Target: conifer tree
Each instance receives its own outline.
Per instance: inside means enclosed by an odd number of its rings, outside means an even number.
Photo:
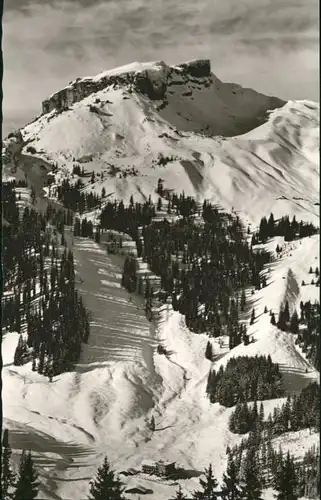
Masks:
[[[296,494],[297,480],[293,460],[290,456],[289,450],[286,457],[281,463],[279,468],[276,472],[276,475],[274,483],[274,487],[277,493],[274,497],[278,500],[298,500],[298,495]]]
[[[206,359],[211,360],[209,361],[213,361],[213,352],[212,345],[209,340],[206,347],[205,355]]]
[[[275,224],[273,213],[271,213],[268,222],[268,232],[270,237],[274,236]]]
[[[285,323],[288,323],[290,320],[289,303],[288,301],[285,302],[284,313],[284,319]]]
[[[244,465],[244,482],[245,500],[260,500],[262,492],[261,489],[259,469],[259,462],[258,458],[257,453],[254,447],[251,447],[247,452]]]
[[[255,309],[253,308],[250,321],[250,325],[252,325],[254,323],[255,319]]]
[[[106,456],[103,463],[102,467],[99,467],[95,478],[90,482],[90,495],[87,500],[124,500],[122,483],[117,479],[114,472],[111,468]]]
[[[202,489],[193,493],[193,500],[217,500],[219,497],[218,493],[215,491],[218,486],[218,483],[216,479],[213,474],[211,463],[208,469],[205,469],[205,479],[200,479],[199,481]]]
[[[263,426],[264,420],[264,407],[263,402],[261,402],[259,412],[259,421],[261,425],[262,426]]]
[[[277,325],[278,328],[283,331],[286,331],[286,316],[284,311],[281,306],[280,310]]]
[[[26,353],[27,352],[27,348],[26,343],[23,338],[22,335],[19,335],[18,343],[14,354],[14,364],[15,366],[19,366],[23,364],[23,357]]]
[[[38,487],[39,483],[37,481],[38,475],[35,469],[30,451],[26,454],[23,450],[20,460],[19,470],[16,488],[14,493],[13,500],[33,500],[37,497],[38,493]]]
[[[242,312],[244,312],[246,303],[246,299],[245,290],[243,289],[241,294],[241,298],[240,307]]]
[[[299,330],[299,320],[298,316],[297,311],[294,311],[291,318],[290,325],[290,330],[293,334],[297,334]]]
[[[225,500],[241,500],[245,499],[245,493],[243,488],[240,484],[238,469],[234,460],[233,456],[230,454],[228,458],[228,462],[226,471],[223,475],[222,496]]]
[[[175,496],[170,500],[187,500],[187,499],[186,495],[183,494],[181,486],[179,484],[178,491],[177,489]]]
[[[4,429],[2,442],[1,473],[1,486],[2,500],[10,500],[12,497],[11,493],[15,482],[15,475],[13,471],[10,463],[11,453],[11,448],[9,442],[9,433],[8,429]]]

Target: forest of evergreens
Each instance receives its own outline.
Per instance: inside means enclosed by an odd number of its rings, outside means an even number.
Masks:
[[[234,411],[230,416],[229,429],[234,433],[245,434],[258,428],[262,431],[266,430],[273,436],[278,436],[290,431],[296,431],[307,428],[317,430],[319,430],[320,424],[319,420],[320,414],[320,398],[319,385],[316,383],[312,383],[305,387],[298,396],[295,394],[288,396],[286,402],[280,407],[275,407],[273,414],[269,414],[266,420],[265,418],[263,404],[258,408],[256,398],[252,407],[245,401],[238,401]]]
[[[217,373],[214,369],[209,373],[206,391],[212,403],[219,402],[222,406],[231,407],[238,403],[244,403],[248,401],[273,399],[284,396],[284,389],[282,376],[280,372],[278,364],[273,363],[270,356],[257,356],[253,357],[243,356],[239,356],[229,360],[225,368],[221,366]]]
[[[89,331],[89,313],[86,309],[81,298],[75,288],[75,279],[73,253],[65,247],[64,224],[72,225],[72,214],[63,210],[59,211],[49,205],[44,213],[40,213],[33,209],[26,207],[20,215],[13,183],[5,183],[3,187],[2,206],[3,214],[8,224],[4,226],[2,238],[3,244],[4,294],[2,298],[2,330],[17,331],[20,335],[13,363],[19,365],[32,360],[33,369],[51,378],[56,374],[72,369],[79,359],[82,342],[88,341]],[[57,240],[61,232],[61,241]]]
[[[292,241],[297,238],[301,238],[314,235],[319,231],[312,223],[306,223],[302,221],[298,222],[297,223],[295,215],[290,222],[289,216],[285,216],[278,220],[274,219],[273,213],[271,213],[269,219],[265,217],[261,219],[258,232],[254,233],[252,237],[252,244],[261,243],[265,243],[270,237],[283,236],[285,241]]]

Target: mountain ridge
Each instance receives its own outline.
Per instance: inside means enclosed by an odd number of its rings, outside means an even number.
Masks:
[[[162,100],[166,99],[167,93],[172,86],[186,84],[189,79],[208,88],[213,83],[219,91],[222,83],[216,76],[211,73],[211,62],[207,59],[197,59],[176,65],[168,66],[164,61],[140,63],[134,63],[105,71],[95,76],[79,78],[69,83],[69,85],[53,94],[42,103],[42,113],[45,114],[55,109],[59,111],[66,109],[71,105],[82,100],[92,94],[109,87],[117,88],[117,86],[128,87],[133,90],[147,96],[150,100]],[[274,97],[267,97],[269,109],[273,109],[285,104],[285,101]],[[232,92],[237,92],[241,90],[250,90],[235,84],[224,84],[232,86]],[[255,93],[261,96],[264,94]]]

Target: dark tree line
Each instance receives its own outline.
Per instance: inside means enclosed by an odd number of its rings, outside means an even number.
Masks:
[[[86,237],[93,238],[94,236],[94,227],[92,222],[86,218],[83,218],[80,222],[80,218],[76,218],[75,220],[74,227],[74,236],[79,237]]]
[[[151,201],[151,199],[143,204],[139,203],[135,203],[132,196],[129,204],[126,208],[122,201],[107,202],[102,210],[100,218],[100,225],[102,229],[110,229],[129,234],[136,243],[139,240],[138,235],[138,227],[150,224],[152,219],[155,215],[156,211],[155,207]]]
[[[4,330],[17,331],[20,335],[14,358],[14,364],[19,365],[32,360],[32,369],[51,377],[66,370],[70,370],[79,359],[82,342],[87,342],[89,334],[89,314],[75,288],[75,279],[73,255],[71,251],[59,249],[54,232],[59,231],[63,233],[65,224],[72,223],[72,213],[63,211],[58,211],[48,204],[44,215],[26,207],[20,217],[12,186],[4,184],[2,206],[8,218],[9,225],[4,228],[3,239],[4,286],[8,293],[2,297],[2,326]],[[21,333],[25,327],[28,335]]]
[[[319,387],[317,383],[311,383],[297,395],[288,396],[287,401],[280,407],[274,409],[273,414],[269,414],[268,418],[264,420],[264,410],[262,402],[258,411],[256,399],[251,407],[245,401],[237,403],[234,412],[230,415],[229,428],[233,433],[245,434],[258,428],[262,432],[265,430],[273,436],[278,436],[290,431],[296,431],[307,428],[319,430],[320,400]]]
[[[54,260],[50,269],[50,273],[45,271],[39,275],[40,295],[37,307],[32,307],[31,297],[26,293],[26,301],[22,302],[25,306],[20,311],[20,321],[25,321],[27,326],[27,337],[20,335],[18,344],[15,354],[14,363],[19,366],[32,358],[32,368],[40,373],[51,377],[60,373],[71,370],[79,360],[82,342],[87,342],[89,335],[89,314],[75,288],[75,282],[74,265],[72,252],[65,250],[60,257]]]
[[[266,286],[266,276],[261,273],[265,264],[271,260],[270,254],[264,251],[254,252],[245,241],[243,227],[239,218],[222,212],[205,201],[201,210],[203,223],[197,224],[191,214],[195,209],[193,199],[172,195],[167,197],[172,206],[178,206],[177,211],[183,216],[178,222],[170,223],[166,220],[145,224],[141,229],[141,238],[136,239],[138,257],[149,264],[150,269],[161,279],[162,298],[165,302],[171,296],[173,308],[185,316],[187,327],[194,332],[206,332],[211,336],[229,335],[231,349],[242,342],[248,343],[246,328],[239,320],[239,315],[245,310],[246,302],[245,289],[250,286],[257,289]],[[136,279],[138,293],[143,289],[141,279]],[[129,268],[123,271],[125,276]]]
[[[72,224],[72,215],[70,211],[57,210],[49,205],[44,213],[38,213],[36,210],[27,208],[20,212],[16,201],[16,194],[14,189],[11,184],[3,183],[2,190],[2,214],[8,224],[3,224],[2,233],[2,239],[3,277],[4,287],[11,286],[34,277],[36,266],[37,255],[41,252],[44,247],[47,252],[51,239],[51,231],[47,229],[49,224],[60,232],[64,232],[64,225]]]
[[[300,316],[295,309],[291,316],[290,314],[288,301],[286,301],[284,306],[281,306],[277,322],[274,314],[271,315],[271,323],[283,331],[290,332],[297,335],[296,344],[299,344],[308,358],[318,371],[320,371],[320,304],[316,301],[313,305],[310,300],[304,303],[300,301]]]
[[[250,470],[255,476],[255,485],[256,490],[272,487],[276,492],[275,498],[279,500],[297,500],[304,495],[310,498],[316,498],[320,491],[319,472],[320,455],[319,450],[314,447],[307,452],[302,460],[296,460],[291,456],[289,452],[285,454],[280,446],[278,451],[274,448],[272,443],[273,435],[272,428],[268,428],[262,431],[258,425],[253,431],[250,431],[247,438],[243,438],[240,444],[235,446],[231,449],[227,448],[227,454],[231,457],[240,476],[244,476],[245,472],[248,467],[250,456]]]
[[[295,216],[294,216],[291,222],[288,215],[277,221],[274,219],[273,212],[268,219],[264,217],[261,219],[258,232],[253,235],[252,240],[252,244],[263,243],[267,241],[267,239],[278,236],[284,237],[285,241],[291,241],[297,238],[302,238],[316,234],[319,230],[311,223],[306,223],[302,221],[297,222]]]
[[[302,326],[299,330],[297,339],[295,343],[299,344],[309,360],[320,373],[320,303],[316,301],[313,305],[310,301],[303,303],[301,300],[300,307],[300,313],[299,322]]]
[[[37,497],[39,489],[38,476],[32,457],[31,452],[25,452],[23,449],[20,459],[19,469],[16,475],[14,471],[11,462],[11,456],[12,452],[9,442],[9,433],[6,428],[3,433],[2,445],[1,476],[1,500],[33,500]]]
[[[284,396],[284,389],[282,376],[278,364],[273,363],[270,356],[257,356],[253,357],[243,356],[230,359],[224,369],[222,365],[217,373],[214,369],[209,373],[206,391],[212,403],[219,402],[221,405],[229,407],[233,406],[237,403],[243,403],[248,401],[272,399]]]
[[[85,192],[84,190],[85,186],[80,178],[73,184],[67,179],[63,179],[62,184],[56,187],[56,195],[58,200],[62,203],[64,207],[73,211],[82,214],[86,211],[89,211],[100,206],[101,202],[101,197],[91,192]]]

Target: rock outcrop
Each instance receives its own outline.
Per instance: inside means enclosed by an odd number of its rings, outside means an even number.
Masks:
[[[124,87],[130,88],[146,96],[152,100],[161,100],[165,98],[170,77],[181,76],[185,80],[189,77],[203,79],[207,77],[211,77],[211,68],[209,60],[195,60],[175,66],[169,67],[164,62],[152,63],[149,68],[141,70],[121,71],[117,74],[112,74],[104,73],[102,77],[84,78],[78,78],[63,89],[54,94],[42,103],[42,114],[50,113],[54,108],[58,111],[62,111],[69,108],[73,103],[78,102],[92,94],[109,87]]]

